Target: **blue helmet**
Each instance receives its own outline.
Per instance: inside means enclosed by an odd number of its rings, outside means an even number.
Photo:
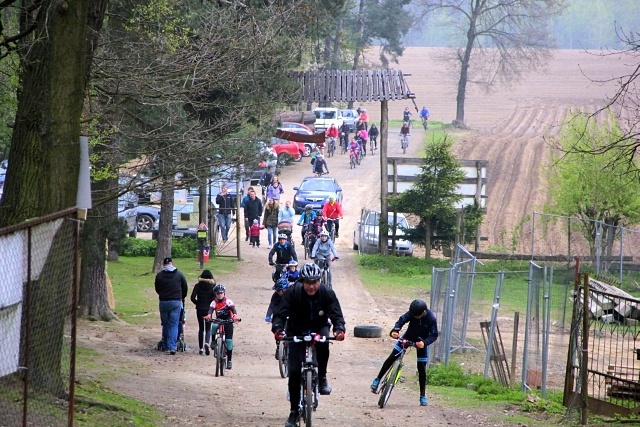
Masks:
[[[277,291],[284,290],[289,286],[289,283],[287,279],[285,278],[279,278],[275,283],[273,287],[273,290]]]

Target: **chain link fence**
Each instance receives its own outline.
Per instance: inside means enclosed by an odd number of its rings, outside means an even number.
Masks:
[[[0,269],[4,272],[0,276],[0,329],[3,343],[0,350],[0,426],[58,426],[73,425],[73,410],[75,363],[75,333],[77,282],[79,228],[75,208],[0,230]]]

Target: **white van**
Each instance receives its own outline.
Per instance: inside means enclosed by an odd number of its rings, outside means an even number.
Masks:
[[[333,122],[339,129],[342,125],[344,120],[342,116],[337,108],[321,107],[312,110],[316,118],[315,125],[315,132],[318,133],[325,132],[330,126]]]

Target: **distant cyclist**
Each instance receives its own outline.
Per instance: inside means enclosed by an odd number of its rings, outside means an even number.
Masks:
[[[333,144],[333,145],[334,150],[337,146],[337,142],[339,135],[339,131],[335,124],[336,123],[332,123],[325,133],[325,135],[327,139],[328,144]]]
[[[353,139],[355,140],[352,140],[349,146],[349,153],[350,155],[354,155],[356,159],[356,161],[358,161],[360,156],[360,146],[357,140]]]
[[[405,122],[411,125],[411,118],[412,114],[409,109],[409,107],[405,107],[404,111],[403,112],[403,122]]]
[[[314,163],[313,167],[313,171],[316,176],[320,176],[324,174],[328,174],[329,173],[328,166],[324,157],[321,153],[316,156],[316,160]]]
[[[425,130],[428,129],[428,119],[430,115],[430,113],[426,106],[423,106],[421,111],[420,112],[420,117],[423,123]]]
[[[377,149],[377,139],[379,135],[379,130],[374,122],[369,129],[368,134],[371,142],[373,143],[374,149]]]

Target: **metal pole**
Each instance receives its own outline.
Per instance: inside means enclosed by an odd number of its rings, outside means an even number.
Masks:
[[[511,362],[510,383],[510,389],[514,389],[515,375],[517,356],[518,339],[519,325],[519,312],[514,312],[514,328],[512,346],[512,358]]]
[[[527,301],[526,308],[525,329],[525,333],[523,355],[522,378],[522,384],[521,391],[526,392],[528,387],[527,384],[528,353],[529,335],[531,326],[530,322],[531,312],[532,286],[533,265],[530,265],[529,277],[528,284]]]
[[[582,339],[583,343],[582,354],[581,390],[582,405],[581,412],[581,425],[587,425],[588,421],[587,407],[588,387],[587,365],[588,361],[589,327],[589,276],[587,272],[583,276],[584,280],[583,313],[583,322]]]
[[[381,114],[380,137],[380,162],[381,184],[380,200],[381,204],[381,217],[387,220],[388,216],[387,201],[388,185],[387,158],[388,136],[388,100],[381,100]],[[384,255],[388,255],[388,231],[387,227],[379,227],[379,241],[381,248],[381,253]]]
[[[543,331],[542,360],[542,386],[541,393],[543,398],[546,398],[546,382],[548,358],[549,334],[550,320],[549,322],[550,310],[550,303],[551,283],[547,279],[547,266],[544,267],[543,290],[543,307],[542,311]],[[548,289],[545,288],[548,284]]]
[[[623,236],[624,231],[624,227],[620,227],[620,253],[619,274],[619,279],[620,285],[622,285],[623,277],[623,253],[624,247],[623,242],[624,234]]]
[[[240,189],[240,182],[238,179],[236,182],[236,196],[237,194],[236,201],[236,235],[237,257],[238,261],[242,261],[241,248],[241,240],[242,242],[241,235],[240,206],[242,195]]]

